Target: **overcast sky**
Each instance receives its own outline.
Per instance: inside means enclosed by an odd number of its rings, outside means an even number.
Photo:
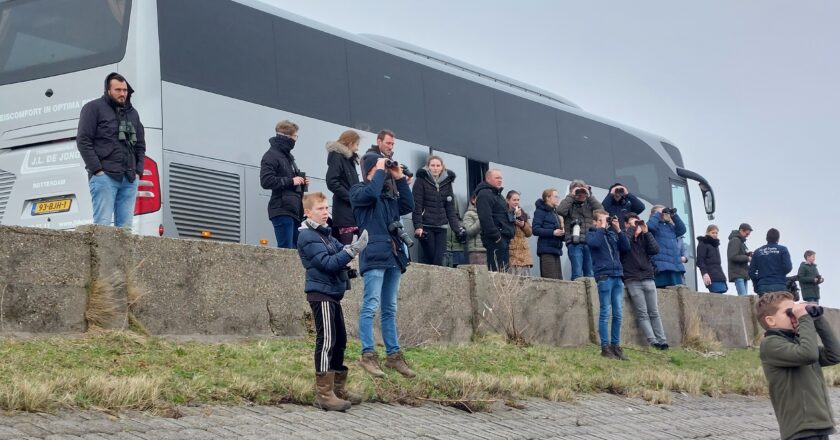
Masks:
[[[816,250],[818,266],[826,281],[821,290],[823,304],[840,308],[840,276],[835,269],[840,265],[840,185],[835,186],[828,176],[837,171],[840,92],[840,2],[827,0],[795,2],[778,0],[640,1],[464,1],[384,1],[268,0],[285,10],[354,33],[372,33],[402,40],[548,90],[568,98],[587,111],[666,137],[681,150],[686,167],[708,178],[717,195],[716,223],[724,238],[744,220],[755,229],[747,244],[753,250],[764,244],[767,229],[774,226],[781,231],[781,244],[789,247],[796,272],[806,249]],[[691,184],[696,233],[703,233],[708,224],[696,185]]]

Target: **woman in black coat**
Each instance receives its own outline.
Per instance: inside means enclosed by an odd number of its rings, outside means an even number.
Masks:
[[[415,236],[419,238],[423,249],[424,258],[422,262],[427,264],[442,265],[444,253],[446,249],[447,227],[461,235],[461,226],[454,205],[454,193],[451,185],[456,176],[452,171],[446,169],[441,158],[432,154],[427,160],[425,167],[417,171],[415,182],[412,189],[415,205],[412,219],[415,229]]]
[[[327,143],[326,148],[328,152],[326,181],[328,189],[333,193],[332,208],[332,223],[336,238],[343,244],[351,244],[354,234],[358,234],[358,229],[350,203],[349,192],[351,187],[360,182],[359,176],[356,168],[359,162],[358,150],[361,137],[353,130],[347,130],[342,133],[337,141]]]
[[[706,231],[706,235],[701,237],[697,237],[698,242],[697,249],[696,266],[701,272],[704,284],[713,293],[726,293],[728,289],[727,280],[722,268],[721,257],[719,248],[720,242],[718,238],[719,230],[716,225],[709,225]]]

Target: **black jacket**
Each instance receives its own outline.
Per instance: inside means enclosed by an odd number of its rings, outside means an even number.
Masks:
[[[635,237],[635,227],[631,227],[625,232],[630,244],[630,250],[621,253],[621,261],[624,271],[624,281],[634,281],[653,280],[655,276],[655,267],[650,257],[659,253],[659,246],[652,234],[648,232]]]
[[[481,229],[481,237],[485,245],[495,243],[502,237],[509,242],[513,237],[515,232],[514,225],[514,214],[508,210],[507,203],[501,193],[503,188],[496,188],[485,182],[480,182],[476,188],[476,208],[479,218]]]
[[[422,168],[417,171],[412,191],[414,199],[414,209],[412,217],[414,228],[431,227],[440,227],[448,224],[455,232],[461,227],[454,204],[454,196],[452,184],[456,177],[454,172],[444,169],[442,173],[446,173],[438,183],[427,169]]]
[[[722,263],[719,246],[720,244],[720,239],[714,239],[708,236],[697,237],[698,243],[697,248],[696,265],[703,275],[708,274],[713,282],[728,282],[722,268]]]
[[[356,152],[351,151],[350,148],[338,142],[329,142],[326,147],[328,151],[326,181],[328,189],[333,193],[332,222],[336,227],[347,227],[357,225],[351,208],[349,191],[352,186],[360,182],[359,175],[356,168],[359,162],[359,158]]]
[[[109,82],[117,73],[111,73],[105,78],[105,94],[101,97],[85,104],[81,110],[77,133],[77,147],[85,163],[89,176],[101,171],[118,180],[125,176],[128,180],[133,182],[135,178],[143,173],[146,147],[144,129],[137,111],[133,107],[130,100],[134,91],[128,83],[128,96],[124,105],[119,105],[107,95]],[[119,140],[120,120],[126,120],[134,129],[136,142],[132,145],[128,142]]]
[[[749,256],[745,238],[741,236],[738,230],[733,230],[730,234],[727,250],[728,264],[728,276],[730,280],[741,279],[748,279]]]
[[[269,139],[270,147],[261,160],[260,179],[262,188],[271,190],[272,194],[268,206],[268,217],[271,218],[282,215],[293,217],[296,221],[300,222],[303,214],[302,202],[303,186],[293,184],[293,178],[300,174],[291,151],[294,147],[294,140],[285,136],[278,135]]]

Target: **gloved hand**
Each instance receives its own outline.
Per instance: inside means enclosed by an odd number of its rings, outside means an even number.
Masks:
[[[361,253],[362,250],[367,246],[368,242],[368,234],[367,230],[364,230],[359,237],[354,236],[353,240],[351,244],[345,246],[344,249],[352,257],[354,257]]]
[[[462,244],[466,244],[468,239],[466,230],[462,225],[455,233],[457,241]]]

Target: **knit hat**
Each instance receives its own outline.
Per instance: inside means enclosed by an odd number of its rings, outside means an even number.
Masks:
[[[367,152],[362,158],[361,163],[362,175],[363,181],[368,181],[367,177],[371,169],[374,168],[378,160],[383,157],[379,154],[375,152]]]

